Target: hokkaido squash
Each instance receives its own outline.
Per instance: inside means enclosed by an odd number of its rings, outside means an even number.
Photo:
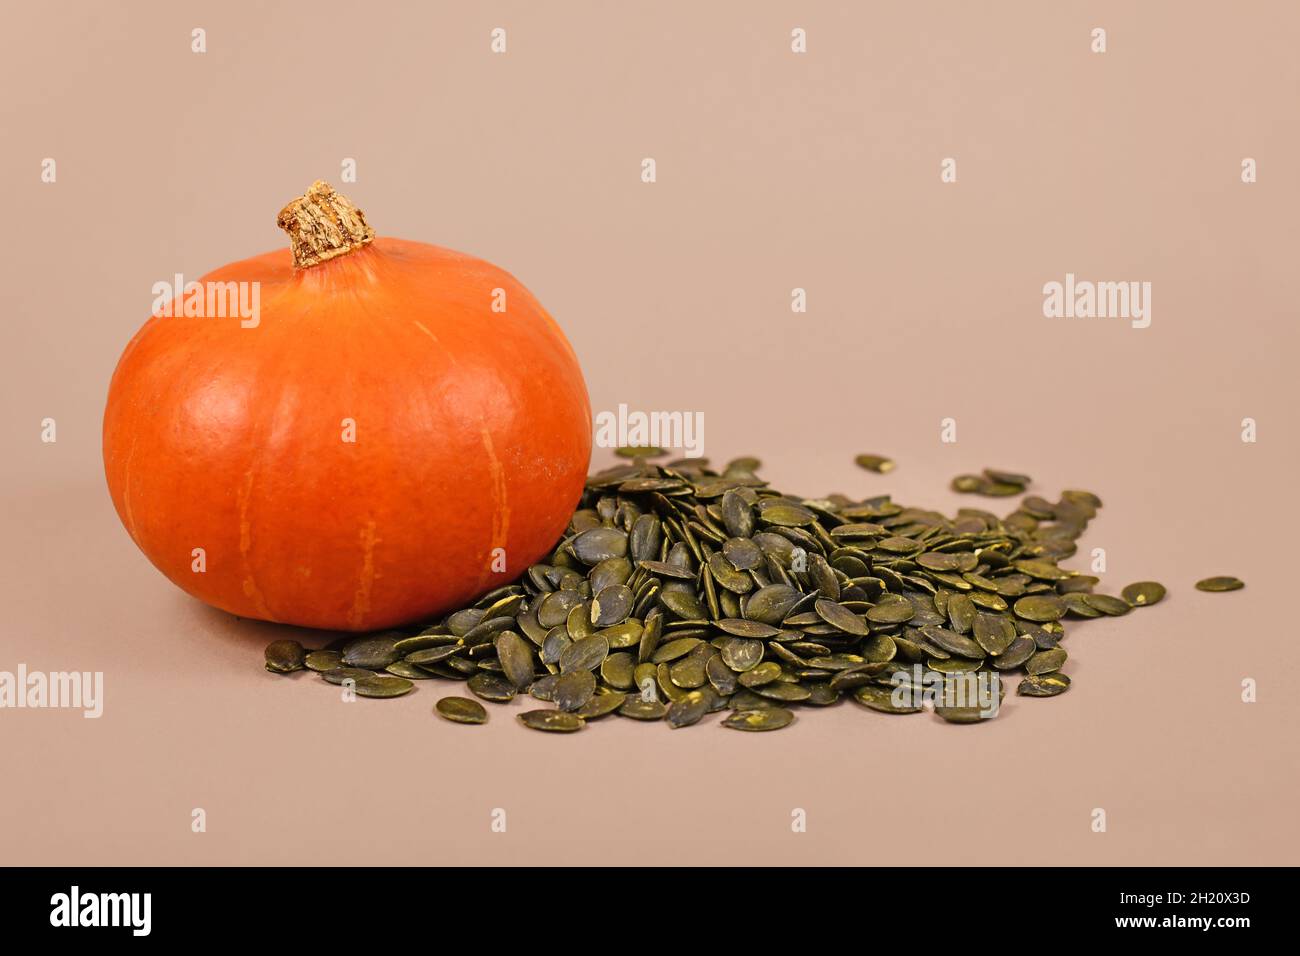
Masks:
[[[591,415],[585,384],[574,352],[553,319],[517,279],[483,260],[427,244],[376,236],[360,211],[322,182],[282,210],[278,222],[290,235],[292,247],[219,267],[149,319],[128,345],[112,377],[104,419],[103,450],[108,487],[118,515],[138,547],[173,583],[208,604],[244,617],[328,629],[363,632],[424,620],[512,580],[556,545],[581,494],[591,452]],[[252,288],[258,315],[196,315],[219,294]]]

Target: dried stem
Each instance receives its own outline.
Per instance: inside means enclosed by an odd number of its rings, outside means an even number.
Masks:
[[[305,194],[284,207],[277,217],[277,225],[287,233],[291,242],[295,268],[307,268],[358,249],[371,242],[376,235],[361,211],[324,181],[316,181]]]

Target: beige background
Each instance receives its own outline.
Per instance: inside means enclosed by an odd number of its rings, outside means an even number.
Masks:
[[[217,4],[76,2],[13,7],[0,40],[4,313],[0,669],[104,670],[107,712],[96,722],[62,711],[0,711],[0,863],[1118,863],[1297,863],[1295,698],[1296,252],[1300,8],[1291,3],[774,3]],[[804,713],[790,731],[763,736],[605,721],[570,739],[526,732],[502,709],[485,728],[454,727],[431,715],[437,684],[400,701],[345,704],[312,677],[276,678],[260,670],[261,647],[286,630],[232,619],[184,597],[149,566],[119,526],[102,483],[99,434],[106,385],[120,351],[148,313],[152,283],[285,245],[273,215],[318,176],[337,182],[343,158],[357,159],[360,182],[344,188],[383,233],[459,248],[506,266],[532,289],[565,327],[585,367],[594,407],[704,410],[711,458],[757,453],[776,486],[809,494],[893,492],[902,502],[957,508],[948,478],[984,465],[1029,470],[1043,494],[1085,486],[1107,502],[1082,545],[1108,551],[1107,589],[1147,577],[1170,585],[1166,603],[1123,619],[1081,623],[1068,638],[1075,689],[1052,702],[1009,697],[1002,720],[970,728],[843,707]],[[1070,271],[1084,278],[1153,282],[1153,325],[1043,319],[1041,285]],[[857,451],[891,453],[901,466],[885,479],[853,467]],[[1220,572],[1245,578],[1245,592],[1202,595],[1192,582]],[[509,53],[489,54],[489,29],[508,28]],[[809,30],[809,53],[789,53],[793,26]],[[957,157],[959,183],[941,185],[938,163]],[[1088,51],[1093,26],[1109,30],[1109,53]],[[958,443],[938,442],[942,417],[958,419]],[[1259,703],[1239,702],[1242,678],[1259,680]],[[1259,183],[1239,182],[1244,156],[1259,160]],[[808,289],[809,313],[790,314],[794,286]],[[58,184],[38,181],[43,157],[58,160]],[[643,156],[658,160],[657,184],[638,181]],[[1259,443],[1239,441],[1244,416],[1258,419]],[[207,29],[208,53],[188,52],[194,26]],[[38,441],[44,417],[58,420],[58,444]],[[1109,812],[1109,833],[1089,831],[1094,806]],[[207,810],[208,833],[189,832],[193,807]],[[507,809],[508,833],[489,832],[494,807]],[[794,807],[808,811],[808,833],[790,833]]]

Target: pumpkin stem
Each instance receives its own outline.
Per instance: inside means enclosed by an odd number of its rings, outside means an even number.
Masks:
[[[325,181],[315,181],[305,194],[286,205],[277,216],[277,226],[284,230],[290,238],[295,268],[306,268],[348,253],[370,243],[375,238],[375,232],[367,223],[364,214],[345,197],[339,194]]]

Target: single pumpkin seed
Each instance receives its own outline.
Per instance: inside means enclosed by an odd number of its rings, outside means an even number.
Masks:
[[[1244,582],[1233,576],[1218,576],[1203,579],[1197,582],[1195,586],[1198,590],[1209,592],[1222,592],[1238,590],[1244,587]]]
[[[285,674],[303,669],[307,655],[305,649],[298,641],[285,639],[273,642],[267,646],[264,653],[266,670],[275,673]]]
[[[734,711],[722,720],[722,726],[729,729],[753,732],[761,732],[778,730],[788,726],[794,721],[794,715],[789,709],[774,706],[755,710]]]
[[[1162,600],[1166,594],[1166,588],[1158,582],[1150,581],[1142,581],[1127,585],[1121,592],[1121,597],[1131,605],[1135,607],[1152,605]]]
[[[438,714],[449,721],[465,724],[481,724],[486,722],[488,718],[486,709],[477,701],[467,698],[455,696],[440,698],[435,705],[435,709]]]
[[[565,711],[541,709],[523,712],[517,715],[519,722],[530,729],[548,732],[563,733],[569,733],[581,730],[585,725],[585,721],[574,714]]]

